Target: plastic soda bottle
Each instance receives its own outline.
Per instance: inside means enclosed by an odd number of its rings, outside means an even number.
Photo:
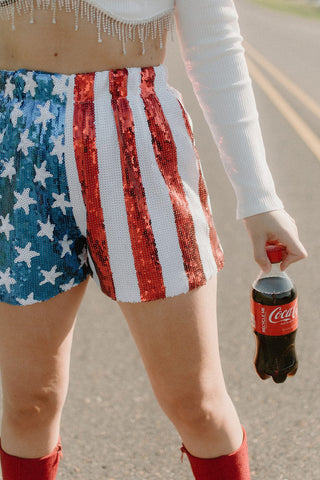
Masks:
[[[256,338],[256,352],[254,362],[257,373],[261,379],[266,379],[271,376],[276,383],[283,383],[286,379],[287,375],[292,376],[297,372],[298,364],[295,348],[295,340],[298,324],[297,291],[290,278],[285,271],[281,271],[279,264],[282,259],[284,247],[280,245],[266,245],[266,251],[269,259],[272,264],[271,272],[265,273],[261,272],[252,285],[251,307],[252,317],[252,325]]]

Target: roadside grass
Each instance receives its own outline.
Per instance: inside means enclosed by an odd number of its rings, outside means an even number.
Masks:
[[[253,2],[262,6],[282,11],[288,13],[318,20],[320,20],[320,6],[314,6],[309,3],[303,1],[289,0],[250,0]]]

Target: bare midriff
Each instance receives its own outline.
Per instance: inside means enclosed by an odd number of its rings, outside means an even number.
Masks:
[[[165,47],[166,33],[162,36],[163,48],[161,48],[160,38],[146,38],[145,43],[145,52],[143,53],[140,39],[126,41],[126,54],[123,53],[123,45],[121,40],[106,33],[101,34],[102,42],[98,43],[97,29],[96,25],[89,22],[85,19],[79,20],[79,29],[75,32],[75,22],[74,13],[62,11],[57,12],[56,23],[52,23],[52,13],[46,10],[36,9],[34,13],[34,23],[30,25],[30,18],[27,14],[15,15],[15,30],[12,30],[11,22],[6,20],[0,20],[0,70],[12,70],[25,69],[68,74],[108,70],[121,68],[155,66],[163,63],[165,55]]]

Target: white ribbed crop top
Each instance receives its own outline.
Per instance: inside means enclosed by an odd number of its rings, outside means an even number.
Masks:
[[[54,23],[56,9],[64,9],[75,12],[75,24],[77,29],[79,15],[97,24],[99,41],[103,39],[103,32],[112,35],[117,35],[123,43],[124,51],[126,42],[136,37],[140,38],[142,46],[148,37],[162,37],[163,31],[172,29],[175,16],[182,54],[189,78],[216,143],[225,169],[237,196],[237,219],[263,212],[283,208],[282,203],[276,193],[272,177],[266,162],[265,154],[251,82],[246,65],[236,10],[232,0],[0,0],[0,17],[11,20],[13,27],[15,14],[27,12],[32,24],[34,8],[51,9]]]

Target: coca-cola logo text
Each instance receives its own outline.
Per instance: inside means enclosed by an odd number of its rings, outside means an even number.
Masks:
[[[274,309],[269,315],[269,322],[275,324],[281,322],[289,322],[297,318],[298,311],[297,306],[297,304],[294,305],[289,308],[283,310],[281,306],[280,306]]]

